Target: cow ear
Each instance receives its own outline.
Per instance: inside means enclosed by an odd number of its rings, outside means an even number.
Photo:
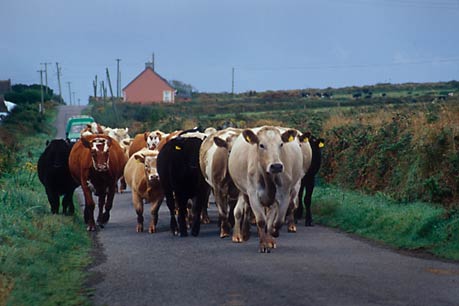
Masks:
[[[147,141],[149,134],[149,132],[145,132],[144,135],[144,140]]]
[[[91,143],[90,142],[86,137],[82,137],[81,140],[82,143],[84,147],[89,148],[91,147]]]
[[[218,137],[214,137],[214,142],[218,147],[227,148],[227,144],[226,141],[225,141],[222,139]]]
[[[243,137],[248,143],[253,144],[257,144],[259,143],[259,139],[257,135],[251,130],[249,130],[247,129],[242,132]]]
[[[290,142],[294,140],[297,135],[297,131],[292,129],[290,129],[283,133],[281,136],[283,142]]]
[[[142,154],[138,154],[133,157],[139,162],[144,163],[145,161],[145,156]]]
[[[300,142],[309,142],[309,140],[311,136],[312,135],[308,132],[301,134],[299,137]]]
[[[111,146],[112,142],[112,138],[111,137],[107,137],[106,142],[107,140],[107,145],[110,146]]]

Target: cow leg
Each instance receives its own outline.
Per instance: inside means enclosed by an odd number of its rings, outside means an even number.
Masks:
[[[298,206],[295,212],[295,222],[303,217],[303,199],[306,181],[307,180],[306,176],[304,177],[303,177],[301,181],[301,185],[298,194]]]
[[[46,189],[47,197],[50,204],[51,212],[53,214],[58,214],[59,208],[60,198],[58,194],[47,188]]]
[[[170,213],[170,228],[173,235],[176,236],[178,235],[178,227],[177,222],[175,216],[175,201],[174,196],[172,192],[168,192],[165,194],[166,198],[166,203],[169,209]]]
[[[278,236],[279,234],[280,230],[285,221],[285,216],[286,218],[287,211],[290,205],[290,201],[289,198],[290,197],[282,196],[278,198],[278,211],[275,220],[274,224],[273,233],[277,233]],[[281,194],[285,194],[283,193],[278,193]]]
[[[106,193],[104,192],[100,193],[99,192],[98,201],[98,205],[99,211],[97,221],[98,225],[102,228],[104,227],[103,217],[105,202],[106,204]]]
[[[74,215],[74,209],[75,211],[73,200],[73,191],[69,192],[68,192],[64,195],[62,203],[63,207],[63,213],[70,216]]]
[[[120,179],[120,186],[119,190],[121,194],[122,193],[126,190],[127,186],[124,176],[123,175]]]
[[[257,228],[259,236],[259,251],[262,253],[270,252],[271,249],[276,247],[275,241],[271,233],[272,231],[267,228],[271,226],[266,222],[268,222],[264,206],[260,202],[257,194],[256,193],[252,194],[249,194],[250,205],[255,216]],[[282,212],[280,208],[278,212],[274,207],[267,211],[271,214],[274,214],[277,212],[278,215]],[[272,224],[272,221],[269,222]]]
[[[154,200],[151,205],[151,219],[149,229],[149,233],[151,233],[151,234],[156,232],[156,227],[158,220],[158,212],[162,202],[163,198],[162,196],[159,198]]]
[[[115,194],[116,186],[116,181],[114,184],[109,187],[108,193],[105,205],[105,210],[102,216],[102,224],[107,224],[110,218],[110,211],[113,205],[113,202]]]
[[[238,198],[238,200],[234,209],[234,219],[235,221],[233,231],[232,241],[238,243],[244,242],[241,230],[242,220],[244,216],[244,205],[245,203],[244,198],[242,194],[240,194]]]
[[[187,227],[186,217],[187,213],[187,207],[188,199],[183,197],[177,196],[176,198],[179,212],[178,213],[178,224],[180,235],[181,237],[185,237],[188,236]],[[200,215],[196,216],[199,220]]]
[[[223,195],[221,190],[216,188],[214,191],[214,194],[217,208],[218,208],[219,217],[220,229],[220,238],[230,237],[230,225],[228,219],[228,206],[226,201],[226,197]]]
[[[200,217],[202,212],[205,207],[206,211],[206,215],[207,213],[207,207],[209,199],[210,193],[210,187],[208,187],[207,183],[203,182],[200,184],[206,186],[200,189],[197,196],[192,209],[193,209],[193,222],[191,230],[191,234],[194,236],[198,236],[200,231],[200,227],[201,221]]]
[[[143,213],[144,209],[143,200],[137,193],[133,191],[132,194],[132,199],[133,205],[137,215],[137,219],[136,232],[143,232],[143,224],[144,220]]]
[[[310,177],[306,183],[306,188],[305,203],[306,209],[305,226],[313,226],[313,222],[312,218],[311,207],[312,194],[314,189],[314,177]]]
[[[91,192],[88,185],[88,181],[86,177],[82,177],[80,182],[84,196],[85,200],[84,217],[85,223],[88,225],[87,228],[88,231],[95,231],[96,229],[94,217],[94,213],[95,205]]]

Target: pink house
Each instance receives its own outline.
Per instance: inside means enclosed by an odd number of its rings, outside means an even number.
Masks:
[[[136,78],[123,88],[123,101],[127,102],[145,104],[164,102],[162,103],[175,103],[175,90],[167,81],[154,71],[153,63],[146,63],[145,70],[139,74]]]

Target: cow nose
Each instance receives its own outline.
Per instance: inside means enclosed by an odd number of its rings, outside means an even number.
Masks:
[[[275,163],[270,165],[270,173],[274,173],[273,174],[282,172],[283,170],[283,164],[279,163]]]
[[[150,175],[149,178],[150,181],[154,181],[159,179],[159,177],[156,173],[156,175]]]

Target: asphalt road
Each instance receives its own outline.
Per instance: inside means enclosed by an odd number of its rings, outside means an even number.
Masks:
[[[216,219],[216,205],[211,205],[209,212],[212,223],[201,227],[200,236],[181,238],[172,236],[169,230],[169,213],[165,204],[161,206],[157,234],[135,233],[136,215],[131,202],[131,192],[116,195],[110,221],[106,227],[90,234],[94,239],[94,263],[89,270],[91,276],[87,286],[93,290],[92,298],[94,305],[226,305],[230,306],[249,305],[347,305],[351,306],[370,305],[440,305],[459,305],[459,263],[442,261],[431,257],[396,251],[382,245],[364,240],[333,229],[320,226],[308,228],[300,225],[296,234],[287,233],[287,229],[283,228],[275,250],[268,254],[259,254],[256,230],[252,227],[252,237],[248,242],[241,244],[232,243],[230,239],[220,239]],[[145,206],[145,226],[150,221],[149,205]]]

